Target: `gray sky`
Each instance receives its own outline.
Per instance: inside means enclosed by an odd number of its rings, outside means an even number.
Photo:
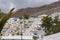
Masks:
[[[0,9],[5,12],[8,12],[12,7],[13,9],[13,7],[17,9],[18,8],[22,9],[21,8],[33,7],[37,7],[48,4],[58,1],[59,0],[0,0]]]

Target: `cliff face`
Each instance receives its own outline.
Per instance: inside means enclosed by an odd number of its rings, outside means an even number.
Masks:
[[[14,11],[15,15],[14,13],[13,17],[19,17],[26,13],[30,15],[32,15],[37,14],[35,15],[40,14],[46,13],[44,14],[51,14],[48,12],[59,11],[60,11],[60,1],[47,5],[42,6],[40,7],[30,8],[18,9],[15,13]],[[56,9],[55,10],[55,8],[56,8]]]

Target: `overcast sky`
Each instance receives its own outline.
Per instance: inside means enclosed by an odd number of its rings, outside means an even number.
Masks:
[[[21,8],[20,9],[22,8],[33,7],[35,7],[40,6],[52,3],[57,1],[59,0],[0,0],[0,9],[5,12],[8,12],[12,7],[13,9],[13,7],[17,9],[17,8]]]

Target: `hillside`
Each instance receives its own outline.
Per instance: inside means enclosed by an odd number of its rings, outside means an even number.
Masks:
[[[59,11],[60,8],[59,7],[60,7],[60,1],[57,2],[54,2],[54,3],[48,5],[45,5],[40,7],[35,7],[35,8],[24,8],[24,9],[19,9],[16,12],[14,12],[15,13],[15,15],[13,15],[13,17],[19,17],[26,13],[30,15],[34,15],[34,14],[43,14],[41,13],[43,11],[43,13],[45,13],[45,14],[47,13],[47,14],[49,14],[49,12],[51,12],[55,10],[55,11]],[[48,13],[45,11],[48,10]],[[38,13],[39,11],[40,13]],[[52,9],[50,10],[50,9]],[[56,9],[55,9],[56,8]],[[45,12],[46,12],[46,13]]]

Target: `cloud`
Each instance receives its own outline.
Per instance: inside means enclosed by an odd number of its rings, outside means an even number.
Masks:
[[[0,0],[0,9],[2,9],[2,11],[7,12],[12,8],[14,7],[15,8],[20,8],[33,7],[42,6],[43,5],[50,4],[50,3],[58,1],[59,0]]]
[[[10,9],[14,8],[14,4],[12,3],[10,3]]]

